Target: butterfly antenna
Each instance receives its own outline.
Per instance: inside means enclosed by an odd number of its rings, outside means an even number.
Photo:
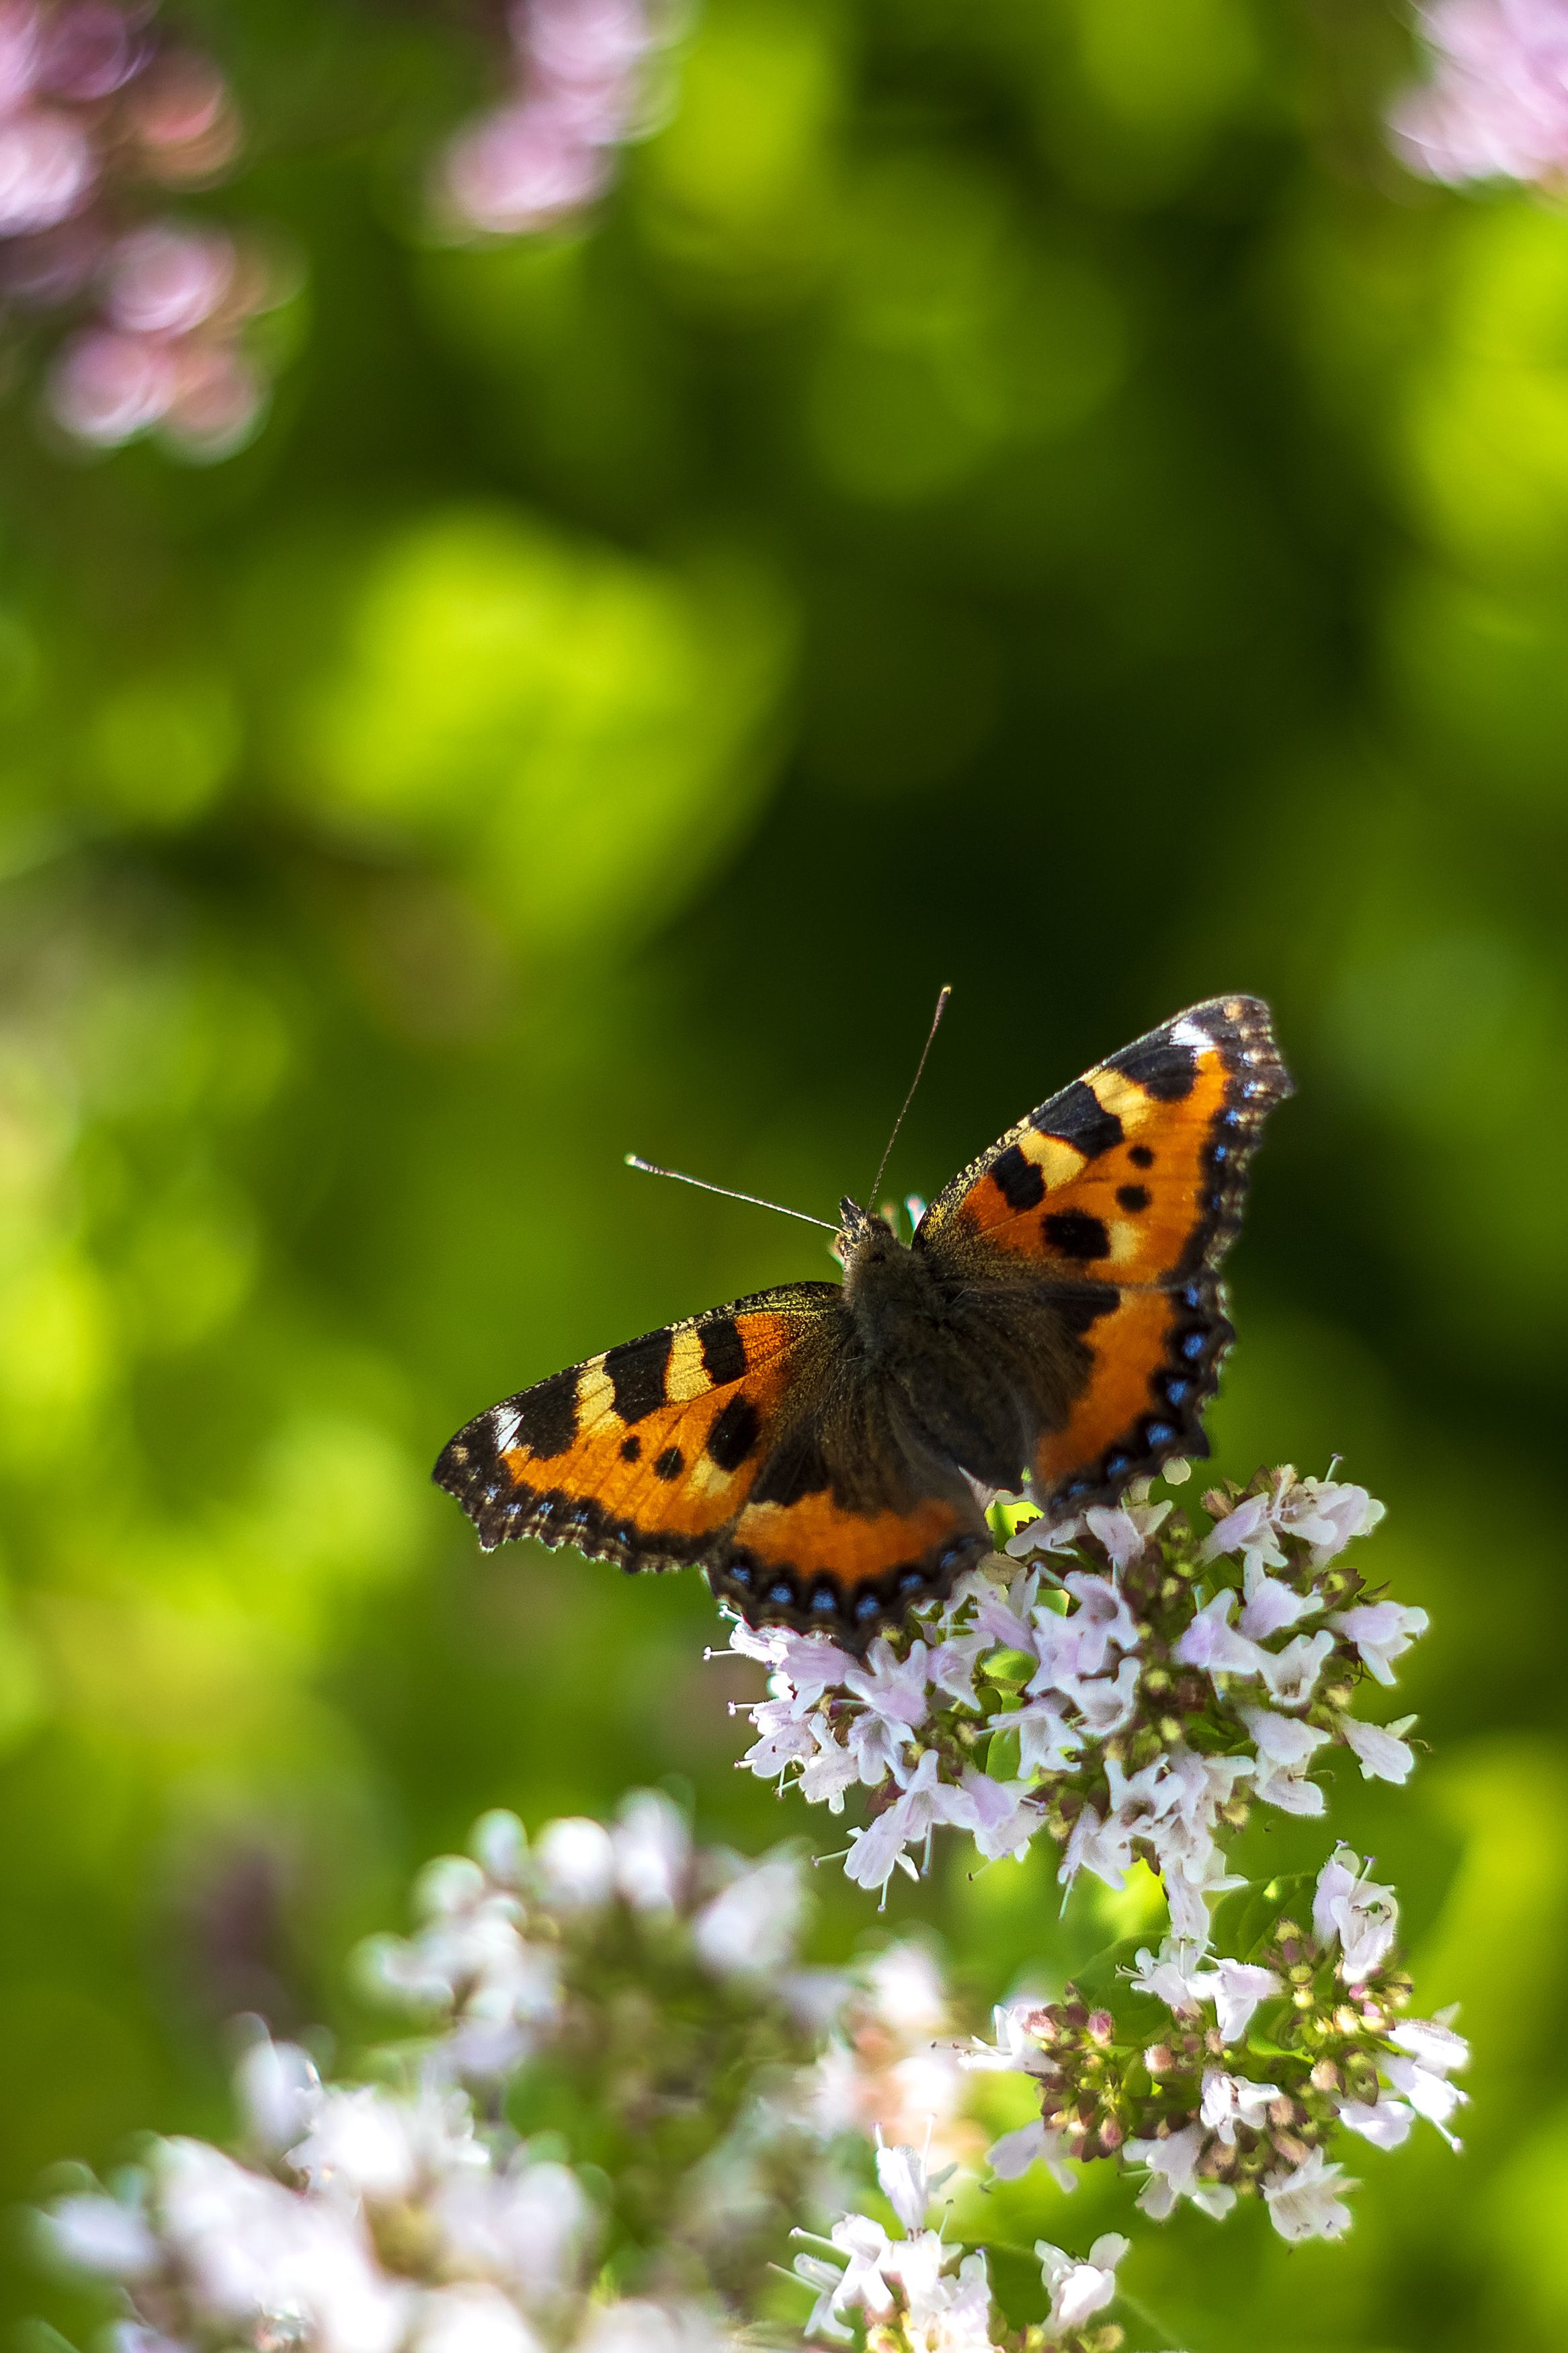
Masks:
[[[840,1230],[837,1225],[776,1203],[731,1188],[709,1183],[688,1174],[656,1166],[629,1152],[625,1155],[626,1165],[644,1172],[682,1182],[721,1197],[764,1208],[814,1225],[836,1234]]]
[[[944,985],[939,995],[930,1029],[911,1083],[885,1148],[871,1188],[867,1197],[868,1202],[875,1202],[884,1172],[898,1135],[916,1093],[933,1042],[952,994],[951,985]]]

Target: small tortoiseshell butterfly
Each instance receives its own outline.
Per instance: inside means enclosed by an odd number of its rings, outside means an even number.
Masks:
[[[980,1490],[1023,1490],[1051,1509],[1108,1503],[1171,1457],[1207,1454],[1200,1419],[1231,1337],[1216,1269],[1239,1227],[1249,1158],[1268,1111],[1292,1091],[1260,1000],[1233,996],[1201,1004],[1149,1033],[1044,1103],[952,1180],[925,1210],[907,1247],[879,1217],[844,1198],[837,1247],[844,1281],[803,1282],[764,1291],[624,1344],[505,1400],[465,1426],[443,1451],[434,1474],[471,1516],[485,1548],[525,1535],[638,1570],[700,1565],[717,1597],[752,1623],[824,1630],[855,1651],[920,1600],[942,1597],[991,1545]]]

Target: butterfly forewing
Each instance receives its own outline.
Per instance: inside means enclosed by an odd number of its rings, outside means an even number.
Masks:
[[[940,1194],[921,1219],[915,1244],[956,1282],[1015,1293],[1021,1281],[1038,1282],[1058,1297],[1078,1347],[1079,1383],[1065,1412],[1043,1434],[1029,1469],[1037,1494],[1079,1504],[1109,1500],[1173,1455],[1206,1453],[1200,1414],[1216,1388],[1218,1363],[1232,1335],[1215,1271],[1239,1226],[1249,1158],[1268,1111],[1292,1090],[1274,1044],[1267,1008],[1258,999],[1231,997],[1195,1006],[1107,1060],[1028,1115]]]
[[[465,1426],[444,1450],[434,1474],[469,1513],[487,1548],[511,1537],[531,1535],[633,1568],[676,1567],[698,1560],[740,1513],[779,1434],[797,1410],[800,1377],[830,1346],[842,1307],[838,1285],[826,1282],[782,1286],[623,1345],[503,1401]]]

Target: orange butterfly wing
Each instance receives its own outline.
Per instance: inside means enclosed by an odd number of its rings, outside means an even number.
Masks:
[[[1080,1356],[1081,1378],[1063,1419],[1041,1437],[1030,1472],[1039,1499],[1078,1504],[1110,1500],[1171,1456],[1206,1454],[1200,1414],[1217,1387],[1218,1364],[1232,1337],[1216,1270],[1240,1226],[1248,1162],[1268,1109],[1293,1091],[1272,1039],[1268,1008],[1255,997],[1225,997],[1194,1007],[1122,1050],[1021,1121],[931,1202],[915,1239],[942,1271],[981,1287],[1043,1283],[1057,1299]]]
[[[433,1475],[468,1511],[487,1550],[511,1537],[533,1536],[552,1548],[563,1543],[630,1569],[673,1567],[699,1560],[719,1532],[735,1520],[778,1434],[795,1382],[830,1344],[842,1297],[837,1284],[824,1282],[783,1286],[627,1342],[502,1401],[464,1426],[443,1451]]]
[[[716,1594],[753,1623],[825,1630],[855,1649],[921,1596],[949,1591],[957,1574],[989,1547],[983,1516],[961,1479],[938,1496],[919,1483],[876,1409],[875,1391],[841,1377],[847,1325],[840,1286],[826,1282],[779,1287],[623,1345],[505,1400],[468,1423],[442,1451],[434,1474],[472,1518],[486,1548],[529,1535],[552,1548],[565,1544],[632,1570],[701,1565]]]

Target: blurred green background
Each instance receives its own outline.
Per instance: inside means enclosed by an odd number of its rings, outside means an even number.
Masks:
[[[1272,1125],[1233,1279],[1240,1338],[1213,1429],[1225,1468],[1344,1462],[1391,1505],[1380,1567],[1435,1623],[1403,1686],[1432,1749],[1410,1791],[1335,1796],[1407,1901],[1422,2007],[1459,1999],[1477,2047],[1467,2150],[1365,2151],[1352,2241],[1288,2253],[1256,2213],[1145,2232],[1126,2281],[1189,2353],[1568,2344],[1564,1616],[1558,1522],[1568,1247],[1562,879],[1568,779],[1568,216],[1531,194],[1448,195],[1408,179],[1386,153],[1380,114],[1412,63],[1398,10],[1310,0],[707,0],[679,59],[679,105],[581,231],[458,250],[422,235],[420,172],[492,71],[482,27],[458,11],[325,0],[235,0],[187,18],[230,74],[249,127],[246,168],[210,208],[269,225],[306,264],[298,351],[256,446],[205,470],[136,448],[91,464],[48,454],[14,384],[0,458],[0,1466],[5,1520],[0,1653],[0,2134],[10,2200],[66,2156],[110,2164],[138,2127],[225,2131],[226,2019],[354,2027],[342,1963],[357,1936],[400,1921],[408,1873],[496,1803],[537,1820],[669,1776],[691,1788],[701,1830],[748,1845],[832,1826],[733,1771],[746,1672],[700,1660],[716,1626],[705,1590],[518,1547],[486,1559],[426,1471],[458,1420],[570,1358],[766,1282],[827,1272],[821,1236],[627,1172],[626,1148],[823,1213],[868,1180],[942,980],[956,997],[889,1181],[925,1192],[1082,1065],[1197,997],[1237,987],[1268,995],[1301,1092]],[[967,1876],[952,1869],[889,1914],[934,1922],[978,2000],[1058,1947],[1055,1894],[1032,1864]],[[1045,2188],[1015,2231],[1082,2242],[1121,2206]],[[825,1950],[876,1926],[825,1873]],[[41,2313],[54,2292],[17,2266],[9,2308]]]

